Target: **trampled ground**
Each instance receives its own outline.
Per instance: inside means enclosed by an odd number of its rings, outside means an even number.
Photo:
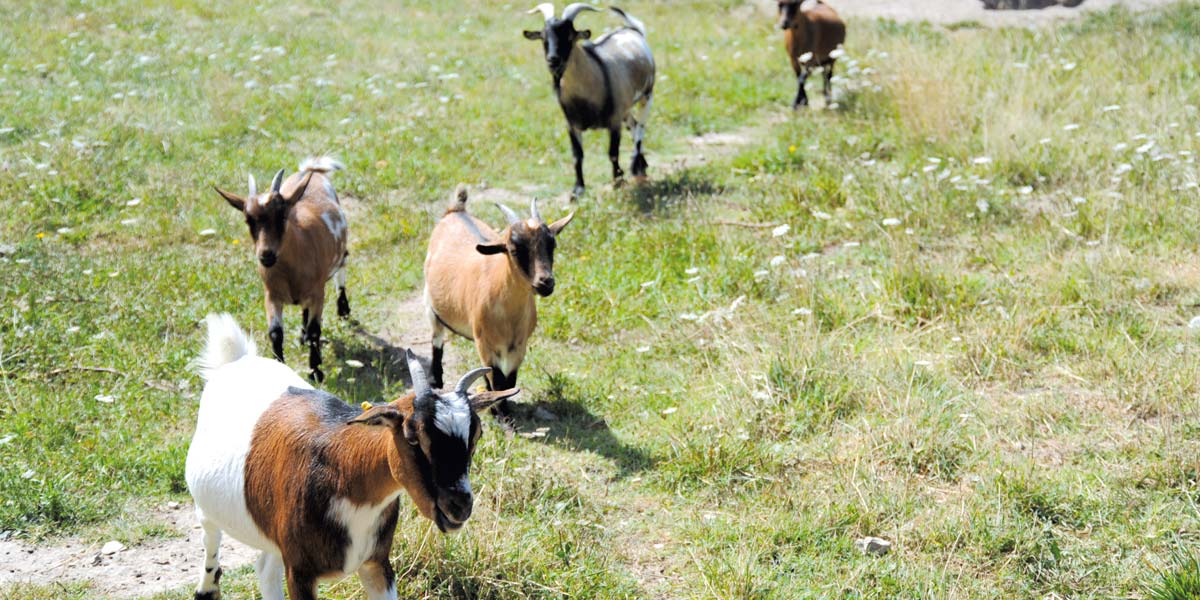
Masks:
[[[1055,13],[950,17],[958,6],[935,10],[937,25],[869,19],[880,3],[835,3],[852,19],[835,105],[793,115],[785,108],[794,91],[769,5],[734,2],[635,3],[624,6],[648,24],[660,71],[649,139],[652,182],[611,190],[601,134],[587,137],[589,194],[558,247],[558,292],[540,303],[540,329],[521,377],[526,408],[517,437],[488,428],[475,467],[476,513],[463,535],[441,538],[406,508],[394,559],[406,597],[1144,597],[1195,550],[1198,520],[1197,336],[1188,323],[1200,310],[1196,231],[1200,9],[1185,3],[1137,13],[1088,0],[1088,15],[1057,23]],[[353,403],[394,397],[405,388],[399,348],[429,352],[418,297],[426,236],[455,182],[474,185],[476,212],[499,222],[487,199],[521,205],[537,194],[548,217],[565,213],[570,167],[567,141],[537,46],[518,35],[538,22],[517,5],[363,2],[324,5],[104,2],[15,8],[0,29],[0,491],[0,582],[0,598],[186,597],[195,575],[182,470],[200,382],[187,366],[201,344],[200,320],[211,310],[230,311],[265,344],[261,297],[240,220],[208,187],[238,185],[250,169],[261,179],[306,155],[335,152],[350,168],[335,178],[352,220],[351,320],[327,322],[329,389]],[[245,567],[225,579],[231,598],[253,594],[253,574]],[[887,557],[865,556],[853,544],[868,534],[894,542]],[[473,349],[461,340],[452,347],[450,374],[474,365]],[[328,598],[360,597],[356,581],[328,585]],[[979,27],[1008,19],[1043,25],[1032,29]],[[610,16],[587,15],[596,31],[616,23]],[[96,557],[113,538],[129,548]],[[289,346],[290,364],[303,367],[299,346]]]

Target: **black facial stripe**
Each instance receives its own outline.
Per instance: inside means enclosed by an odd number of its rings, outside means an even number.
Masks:
[[[529,278],[533,278],[532,263],[532,254],[527,243],[515,244],[512,253],[521,271]]]
[[[430,419],[425,429],[429,439],[429,459],[432,469],[432,479],[435,485],[440,488],[450,488],[466,475],[470,464],[470,442],[465,446],[462,439],[449,436],[440,430]]]

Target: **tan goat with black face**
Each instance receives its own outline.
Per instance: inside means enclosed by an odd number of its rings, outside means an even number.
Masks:
[[[300,305],[303,309],[301,342],[309,345],[310,378],[322,382],[320,341],[326,282],[334,277],[338,290],[337,310],[340,317],[349,317],[350,311],[346,290],[345,266],[347,255],[348,225],[328,175],[343,166],[329,157],[304,160],[299,171],[284,180],[282,168],[274,177],[269,191],[259,195],[252,174],[249,179],[249,195],[244,198],[218,188],[214,188],[232,207],[243,213],[251,234],[258,263],[258,272],[264,284],[269,333],[274,356],[283,362],[283,305]]]
[[[497,204],[508,220],[507,226],[500,232],[466,212],[467,192],[465,186],[459,186],[452,204],[433,230],[425,263],[425,299],[428,317],[433,328],[431,378],[435,387],[441,385],[443,348],[447,330],[474,341],[482,363],[492,368],[488,381],[490,390],[505,390],[515,387],[518,372],[537,322],[535,294],[546,297],[556,289],[553,267],[556,238],[572,219],[575,213],[549,224],[543,222],[534,199],[531,205],[531,217],[523,219],[505,205]],[[507,414],[505,403],[500,403],[495,411],[501,415]]]

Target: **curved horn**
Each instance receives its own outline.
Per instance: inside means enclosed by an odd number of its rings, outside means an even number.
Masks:
[[[544,222],[539,212],[537,205],[537,199],[536,197],[531,200],[531,215],[534,220],[539,223],[543,223]]]
[[[574,3],[567,6],[563,11],[562,20],[567,21],[572,21],[581,12],[587,10],[587,11],[602,12],[598,8],[586,3]]]
[[[552,3],[542,3],[527,12],[527,14],[533,14],[539,12],[543,15],[545,21],[547,21],[554,16],[554,7]]]
[[[475,382],[478,378],[493,370],[489,367],[482,367],[473,370],[465,374],[456,385],[455,390],[455,394],[464,395],[468,392],[469,386]]]
[[[514,211],[501,203],[497,202],[495,204],[501,211],[505,216],[507,220],[510,225],[520,221],[520,218]]]
[[[253,199],[257,194],[257,190],[255,178],[252,174],[248,174],[248,182],[249,192],[248,199]]]
[[[280,193],[281,186],[283,178],[284,169],[280,169],[275,175],[272,181],[271,187],[271,191],[274,195]]]
[[[419,400],[424,396],[426,396],[425,392],[433,391],[427,379],[423,368],[411,349],[406,349],[405,355],[414,391],[416,395],[416,399]]]

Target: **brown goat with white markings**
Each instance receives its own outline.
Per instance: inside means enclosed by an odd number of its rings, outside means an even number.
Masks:
[[[824,71],[824,95],[827,105],[832,101],[832,81],[834,65],[841,52],[840,47],[845,41],[845,24],[834,9],[820,0],[783,0],[778,3],[780,29],[784,30],[785,45],[798,82],[798,91],[792,108],[809,105],[804,83],[815,67],[822,67]]]
[[[431,375],[435,387],[441,384],[443,348],[446,329],[474,341],[482,363],[492,369],[488,379],[489,389],[503,390],[515,387],[518,372],[537,322],[535,294],[545,297],[554,292],[553,257],[557,236],[573,218],[574,213],[550,224],[544,223],[538,211],[536,199],[531,203],[531,218],[523,219],[503,204],[498,204],[509,223],[499,234],[487,224],[466,212],[467,189],[460,185],[455,193],[455,199],[432,233],[425,263],[425,299],[427,314],[433,329]],[[495,411],[502,416],[508,411],[504,402]]]
[[[244,198],[218,188],[214,188],[230,205],[244,214],[253,241],[258,262],[258,272],[265,286],[265,302],[273,353],[279,361],[283,362],[283,306],[287,304],[303,306],[301,343],[309,345],[310,378],[322,382],[320,340],[326,281],[335,277],[339,294],[337,304],[338,316],[349,317],[350,309],[346,294],[347,222],[328,174],[344,167],[329,157],[304,160],[298,172],[283,180],[283,169],[277,172],[267,193],[258,194],[253,176],[249,177],[249,195]]]
[[[310,385],[284,364],[255,355],[255,347],[229,315],[209,315],[207,350],[199,362],[206,382],[201,398],[196,428],[186,459],[185,476],[203,532],[204,573],[193,597],[197,600],[215,600],[220,597],[219,543],[225,533],[262,552],[255,565],[263,600],[284,600],[284,579],[292,600],[315,600],[318,580],[358,573],[369,600],[396,600],[395,578],[390,553],[402,495],[408,494],[421,515],[434,522],[441,532],[456,532],[471,517],[474,498],[468,474],[482,428],[475,413],[518,391],[468,393],[469,385],[489,369],[476,369],[463,376],[453,390],[434,391],[411,350],[405,353],[414,391],[392,402],[358,408]]]

